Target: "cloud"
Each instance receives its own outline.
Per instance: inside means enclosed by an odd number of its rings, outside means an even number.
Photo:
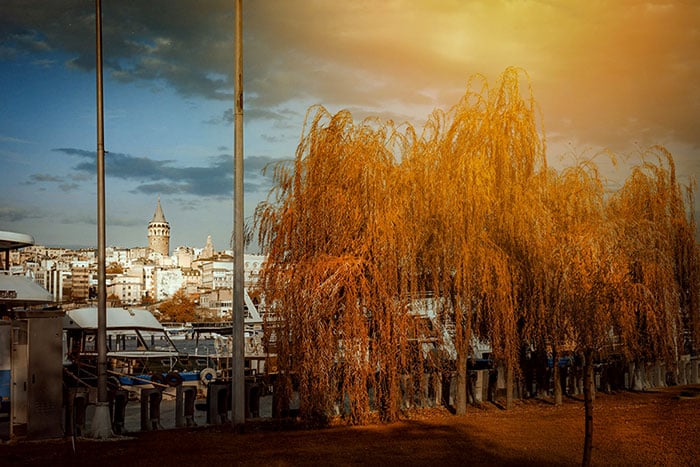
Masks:
[[[203,123],[214,125],[228,125],[232,124],[234,120],[233,113],[233,109],[229,109],[224,111],[222,115],[212,117]]]
[[[44,68],[48,69],[53,67],[56,63],[56,61],[55,60],[47,59],[43,59],[39,60],[36,60],[32,62],[32,64],[40,68]]]
[[[73,148],[58,148],[53,151],[64,153],[68,155],[72,155],[89,158],[93,158],[97,156],[95,151],[91,151]]]
[[[179,167],[171,160],[157,160],[146,157],[135,157],[130,155],[117,153],[108,153],[105,157],[105,176],[137,182],[134,192],[149,194],[179,194],[195,196],[230,196],[233,189],[233,157],[225,154],[209,158],[207,165]],[[246,191],[266,190],[269,186],[269,179],[261,176],[262,167],[275,160],[265,156],[247,156],[244,163]],[[76,172],[72,179],[77,180],[95,173],[96,169],[94,152],[75,148],[56,148],[55,151],[85,159],[73,167]],[[43,173],[32,176],[33,181],[56,182],[63,180]],[[77,188],[76,184],[65,184],[62,189]]]
[[[275,129],[298,129],[308,106],[320,103],[333,112],[346,107],[356,120],[373,115],[400,123],[422,124],[434,108],[450,109],[464,93],[468,77],[481,72],[491,84],[507,66],[520,66],[530,73],[534,96],[540,104],[547,133],[588,147],[628,151],[636,145],[679,143],[691,151],[673,156],[686,160],[697,158],[700,138],[696,123],[700,114],[700,33],[700,3],[671,1],[663,5],[641,0],[621,2],[551,2],[435,1],[349,2],[267,0],[244,3],[244,71],[245,119],[271,122]],[[233,3],[227,0],[213,0],[194,4],[189,0],[125,0],[103,4],[103,35],[105,71],[114,80],[162,89],[170,88],[184,97],[231,101],[233,89]],[[0,8],[0,61],[31,55],[38,67],[57,59],[78,70],[94,70],[94,28],[94,5],[83,0],[4,0]],[[108,176],[137,182],[136,190],[151,193],[158,190],[197,196],[222,195],[231,191],[230,165],[220,160],[193,167],[178,167],[174,162],[108,154]],[[207,122],[225,126],[234,120],[231,108]],[[278,143],[285,135],[267,130],[257,137],[268,143]],[[246,190],[257,189],[257,174],[251,173]],[[76,168],[83,174],[90,166],[87,162]]]
[[[290,105],[306,107],[318,103],[345,107],[351,104],[380,106],[403,92],[419,95],[415,88],[430,87],[441,72],[431,50],[416,46],[427,32],[415,29],[416,39],[405,42],[400,32],[417,23],[404,13],[401,2],[393,6],[383,5],[369,9],[335,2],[299,2],[267,1],[247,4],[244,9],[244,78],[247,119],[273,120],[278,128],[290,128],[290,120],[303,118],[302,114],[291,109]],[[232,101],[233,87],[233,3],[224,0],[203,2],[194,6],[187,0],[129,1],[103,5],[103,44],[105,73],[123,83],[139,83],[157,89],[167,85],[183,96]],[[56,58],[47,52],[61,52],[67,67],[87,71],[94,70],[94,44],[85,37],[94,37],[94,8],[92,4],[74,0],[46,4],[37,0],[6,0],[3,4],[3,25],[0,29],[0,43],[18,53],[45,51],[45,56],[38,55],[36,63],[45,66]],[[230,111],[211,123],[225,123],[233,120]],[[410,64],[409,73],[396,63]]]
[[[694,128],[699,110],[700,37],[697,33],[700,6],[689,2],[671,2],[662,7],[645,2],[562,4],[539,2],[446,1],[437,3],[404,0],[376,3],[268,0],[244,5],[244,86],[246,119],[275,121],[276,128],[290,128],[304,116],[296,109],[319,103],[334,109],[354,107],[353,115],[394,113],[398,121],[423,121],[434,107],[446,108],[457,102],[470,75],[482,72],[492,81],[509,65],[521,66],[530,72],[550,130],[576,134],[580,140],[607,147],[621,147],[643,131],[680,139],[700,148],[700,133]],[[103,40],[105,72],[122,83],[137,83],[159,89],[168,86],[183,96],[232,101],[234,3],[224,0],[201,2],[195,6],[188,0],[123,1],[103,4]],[[38,0],[3,0],[0,24],[0,60],[33,53],[39,66],[48,65],[58,51],[71,68],[94,70],[94,44],[85,38],[94,37],[94,5],[80,0],[49,2]],[[230,109],[208,123],[225,125],[234,119]]]
[[[80,187],[80,185],[75,183],[62,183],[58,185],[61,190],[65,192],[70,192],[78,190]]]
[[[66,216],[58,219],[58,222],[65,225],[79,224],[94,225],[98,224],[97,223],[95,215],[81,215],[77,216]]]
[[[700,5],[692,2],[669,2],[666,8],[652,8],[649,2],[567,4],[552,2],[412,2],[398,1],[369,6],[366,2],[258,2],[246,25],[255,32],[255,41],[248,41],[246,51],[256,59],[247,78],[248,99],[255,111],[278,108],[292,101],[321,103],[329,109],[352,108],[353,117],[389,111],[397,115],[394,121],[423,121],[434,107],[450,108],[464,92],[467,79],[474,73],[483,73],[491,84],[508,65],[521,66],[531,73],[534,96],[541,104],[547,130],[564,131],[591,145],[621,149],[642,134],[653,140],[678,138],[700,148],[700,134],[695,123],[700,112],[700,66],[700,37],[697,33]],[[564,128],[560,122],[567,116],[573,124]]]
[[[106,224],[110,227],[142,227],[145,221],[141,218],[133,218],[114,216],[109,212],[107,212],[106,219]],[[93,214],[84,214],[82,215],[69,215],[55,219],[58,223],[66,225],[84,224],[85,225],[97,225],[96,216]]]
[[[62,177],[58,177],[54,175],[48,174],[32,174],[29,179],[33,182],[62,182],[63,178]]]
[[[127,218],[115,216],[111,216],[108,212],[106,220],[110,226],[127,227],[142,227],[144,224],[144,220],[140,218]]]
[[[76,182],[81,182],[90,180],[94,180],[96,177],[96,173],[73,173],[68,177],[72,180]]]
[[[27,219],[35,219],[44,217],[44,214],[37,209],[14,206],[0,206],[0,221],[9,223],[10,222],[15,222]]]
[[[244,108],[244,118],[246,123],[253,121],[266,121],[271,122],[274,128],[282,130],[298,130],[301,122],[303,122],[304,114],[289,108],[275,109],[253,106]],[[220,115],[215,116],[203,122],[211,125],[221,125],[232,126],[234,123],[234,116],[233,109],[229,108]]]
[[[4,135],[0,135],[0,142],[3,143],[12,143],[27,144],[31,142],[29,141],[9,136]]]
[[[270,164],[277,162],[277,159],[272,158],[267,156],[249,156],[245,158],[244,165],[246,171],[251,175],[260,175],[263,169]]]
[[[263,133],[264,134],[260,134],[260,138],[264,141],[270,143],[278,143],[287,141],[289,138],[286,136],[277,134],[271,135]]]
[[[31,30],[13,29],[9,31],[6,30],[3,37],[2,57],[15,58],[19,55],[23,55],[33,53],[40,53],[49,51],[50,47],[46,40],[39,31]]]
[[[188,192],[187,191],[188,186],[186,184],[164,183],[153,183],[151,184],[145,184],[139,185],[135,192],[147,194],[175,194]]]
[[[32,185],[46,183],[56,183],[59,189],[64,192],[72,192],[78,190],[81,185],[75,182],[76,177],[70,177],[74,182],[66,182],[64,177],[48,174],[39,173],[30,175],[29,180],[25,183],[28,185]],[[39,187],[38,189],[42,191],[46,191],[46,187]]]
[[[103,49],[104,71],[120,82],[167,83],[184,96],[201,96],[213,99],[231,99],[233,90],[231,53],[233,40],[233,3],[225,1],[210,1],[194,5],[188,0],[170,0],[153,2],[123,1],[118,4],[102,3]],[[65,0],[47,3],[39,0],[4,0],[2,6],[2,19],[0,23],[0,59],[13,58],[31,53],[59,51],[68,55],[65,66],[89,71],[95,68],[94,37],[94,3],[77,0]]]

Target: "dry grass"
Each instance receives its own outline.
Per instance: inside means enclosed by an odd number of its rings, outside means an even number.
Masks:
[[[244,434],[236,434],[226,427],[174,430],[139,434],[132,440],[109,442],[79,440],[75,455],[68,440],[0,445],[0,455],[3,465],[164,465],[444,465],[579,465],[583,438],[582,401],[566,398],[561,406],[553,406],[550,401],[532,400],[515,403],[512,410],[505,411],[489,403],[480,408],[469,407],[465,416],[455,416],[442,409],[429,409],[412,414],[408,419],[393,423],[352,427],[340,426],[317,430],[296,429],[270,423],[248,424]],[[677,398],[685,387],[645,393],[624,392],[613,395],[599,394],[595,403],[595,433],[592,463],[596,465],[652,465],[683,466],[696,465],[700,456],[700,397]],[[695,386],[695,393],[700,393],[700,386]]]

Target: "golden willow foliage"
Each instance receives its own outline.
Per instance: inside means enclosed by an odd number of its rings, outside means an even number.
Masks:
[[[368,121],[355,126],[348,111],[332,116],[318,107],[297,150],[293,171],[277,166],[279,207],[264,206],[259,213],[264,243],[268,245],[269,262],[263,276],[266,300],[274,305],[277,363],[279,375],[288,376],[284,390],[289,394],[292,377],[298,378],[301,416],[308,418],[325,418],[346,393],[350,401],[350,419],[355,422],[365,422],[370,412],[368,387],[373,387],[383,418],[395,418],[398,412],[399,376],[406,366],[407,324],[403,305],[396,292],[401,288],[399,256],[394,249],[399,210],[392,203],[394,156],[387,148],[394,131],[391,125]]]
[[[678,352],[687,353],[690,349],[677,347],[694,334],[696,342],[700,334],[698,327],[698,287],[700,271],[698,267],[698,247],[694,239],[695,225],[692,215],[688,219],[687,210],[693,213],[692,190],[689,186],[684,194],[676,179],[674,162],[670,153],[662,147],[653,147],[647,153],[645,159],[655,158],[657,163],[647,162],[635,168],[623,187],[614,195],[609,204],[609,218],[616,224],[613,238],[617,240],[618,255],[623,257],[627,268],[624,300],[619,300],[624,311],[618,314],[617,330],[626,345],[625,349],[632,358],[648,359],[657,355],[671,362]],[[679,333],[686,329],[692,334],[685,336]]]
[[[522,250],[516,231],[529,231],[529,213],[519,209],[530,203],[532,179],[538,171],[546,168],[543,142],[536,129],[536,107],[531,91],[526,101],[520,94],[521,83],[517,69],[507,69],[497,87],[491,90],[482,78],[479,91],[473,91],[474,81],[470,83],[466,94],[448,114],[434,112],[427,124],[425,143],[406,157],[405,162],[426,168],[431,175],[426,185],[417,187],[416,191],[427,198],[426,209],[415,223],[423,238],[421,255],[411,260],[422,265],[421,271],[428,279],[427,283],[418,284],[419,290],[432,293],[438,298],[440,322],[454,326],[454,342],[457,352],[456,368],[458,376],[457,412],[462,414],[466,407],[466,363],[473,335],[490,340],[495,357],[513,366],[518,350],[516,337],[518,278],[518,267],[512,260]]]
[[[474,337],[490,341],[495,357],[516,375],[519,349],[525,343],[575,346],[581,352],[599,351],[616,331],[630,356],[668,355],[682,326],[698,328],[698,249],[693,237],[694,220],[686,214],[692,191],[684,199],[674,175],[671,156],[661,150],[669,166],[647,164],[634,172],[623,188],[608,199],[597,168],[589,161],[558,173],[547,166],[535,101],[525,72],[509,67],[493,89],[479,76],[470,81],[463,99],[448,112],[434,111],[419,135],[413,127],[370,119],[355,124],[346,110],[332,116],[320,106],[309,111],[293,164],[274,166],[276,185],[269,202],[259,205],[256,215],[260,241],[269,257],[262,274],[262,288],[270,308],[265,329],[276,347],[280,401],[289,400],[293,383],[298,384],[301,417],[322,420],[339,410],[351,423],[365,423],[375,408],[383,421],[399,417],[404,376],[419,380],[428,364],[436,371],[451,369],[446,359],[428,359],[411,341],[430,332],[420,326],[414,305],[426,296],[431,304],[436,337],[448,334],[457,356],[451,367],[458,375],[457,411],[465,411],[467,362]]]

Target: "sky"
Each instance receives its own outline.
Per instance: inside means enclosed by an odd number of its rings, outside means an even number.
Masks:
[[[449,110],[465,92],[469,77],[481,73],[492,85],[508,66],[526,70],[542,113],[549,165],[562,168],[575,159],[594,158],[613,187],[625,181],[627,166],[640,163],[640,154],[653,145],[663,145],[673,154],[680,183],[688,184],[700,171],[700,1],[636,1],[396,0],[339,2],[323,0],[243,0],[245,218],[251,225],[255,206],[265,199],[273,181],[261,169],[271,162],[293,159],[308,108],[320,104],[333,113],[347,108],[357,121],[369,116],[410,123],[420,130],[433,109]],[[214,0],[103,0],[104,122],[106,159],[106,240],[108,246],[147,246],[147,224],[153,218],[158,196],[171,229],[171,250],[180,245],[203,247],[209,234],[217,250],[229,248],[233,221],[233,128],[234,2]],[[97,244],[96,147],[95,3],[87,0],[1,0],[0,11],[0,230],[31,234],[39,245],[93,248]],[[613,167],[601,153],[614,152],[620,165]]]

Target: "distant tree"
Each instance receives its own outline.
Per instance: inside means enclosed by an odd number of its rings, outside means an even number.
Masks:
[[[174,322],[185,322],[194,321],[196,317],[196,306],[194,302],[187,294],[184,288],[180,288],[170,299],[159,304],[157,308],[160,312],[163,321]]]
[[[108,274],[123,274],[123,268],[120,263],[114,262],[109,264],[106,268],[105,272]]]
[[[121,301],[119,297],[115,294],[109,294],[107,298],[107,302],[112,306],[118,307],[121,306]]]
[[[141,305],[148,306],[146,305],[151,305],[155,303],[155,299],[153,299],[150,295],[146,294],[142,296],[141,301]]]

